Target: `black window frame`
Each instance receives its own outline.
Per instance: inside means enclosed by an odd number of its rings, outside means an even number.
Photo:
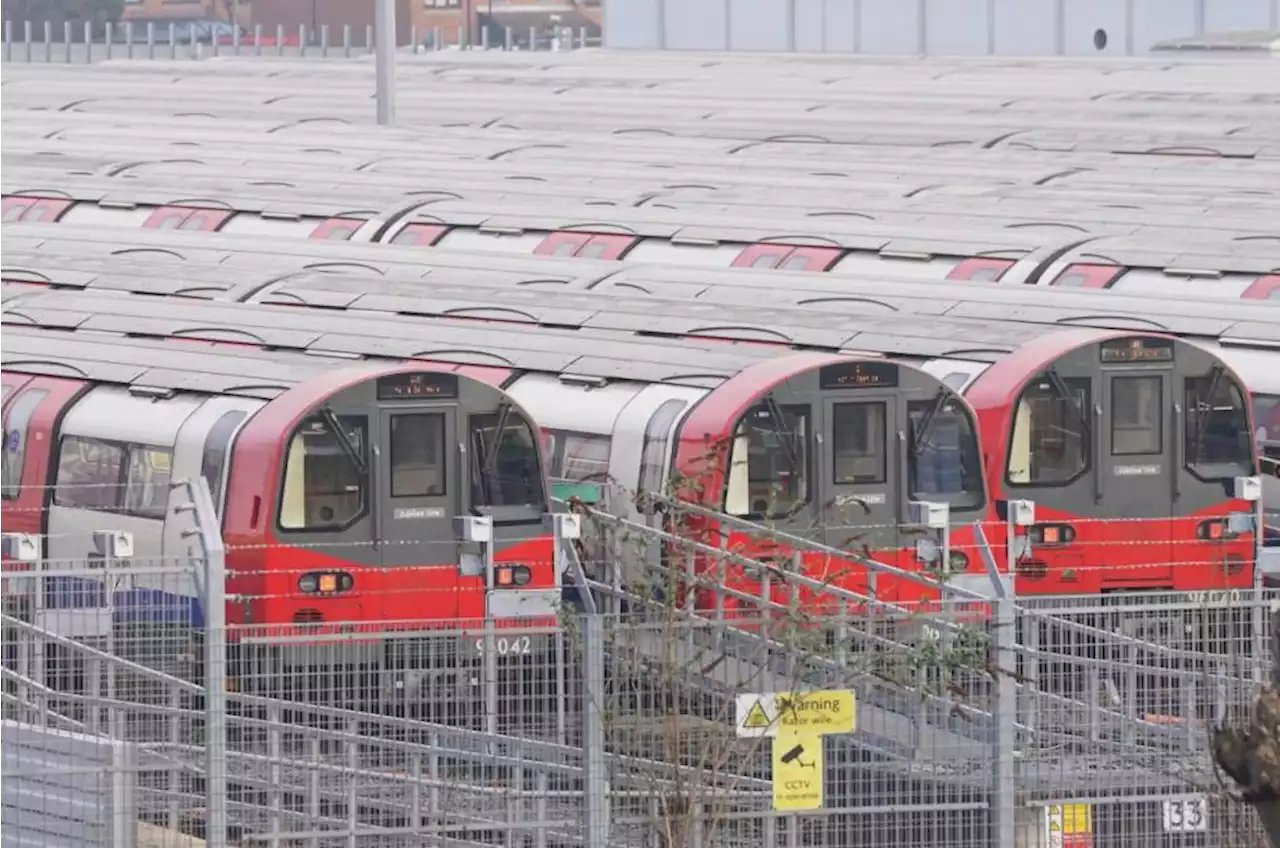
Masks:
[[[415,410],[389,411],[388,430],[388,442],[386,447],[388,483],[387,492],[390,499],[420,498],[437,498],[449,496],[448,473],[449,469],[447,447],[448,414],[443,411]],[[393,430],[396,420],[403,418],[424,418],[435,419],[438,425],[436,444],[441,470],[440,479],[441,491],[397,493],[396,455],[395,440]]]
[[[804,419],[805,424],[804,431],[802,472],[804,476],[804,498],[793,501],[788,510],[766,514],[749,509],[747,513],[732,516],[749,521],[782,519],[794,515],[802,508],[812,506],[815,492],[814,425],[816,418],[812,405],[808,403],[777,404],[778,410],[786,421],[788,413],[799,413]],[[729,491],[728,484],[734,458],[733,453],[739,430],[746,424],[747,416],[761,408],[768,408],[767,404],[759,402],[748,407],[734,423],[728,443],[728,453],[724,473],[724,490],[720,499],[720,510],[728,515],[727,502]],[[748,488],[750,485],[750,462],[748,457]]]
[[[1093,431],[1092,414],[1094,390],[1092,377],[1061,377],[1064,386],[1071,392],[1078,388],[1085,388],[1084,398],[1079,411],[1084,424],[1086,441],[1081,447],[1081,454],[1085,460],[1083,466],[1070,477],[1063,480],[1046,482],[1033,479],[1023,482],[1013,481],[1010,476],[1010,463],[1014,447],[1013,435],[1016,431],[1018,409],[1023,400],[1036,383],[1049,379],[1047,373],[1040,373],[1028,382],[1018,394],[1011,409],[1011,421],[1006,433],[1007,445],[1002,476],[1005,485],[1016,489],[1049,488],[1063,488],[1073,485],[1094,471],[1094,447],[1098,434]],[[1029,474],[1031,468],[1029,459]]]
[[[1166,448],[1164,441],[1165,432],[1164,381],[1163,373],[1139,374],[1109,374],[1111,403],[1109,405],[1109,456],[1114,457],[1163,456]],[[1157,439],[1155,449],[1136,451],[1118,451],[1116,445],[1116,428],[1118,404],[1116,402],[1116,386],[1121,383],[1130,384],[1141,381],[1153,382],[1157,389],[1155,409],[1156,413],[1155,430]]]
[[[970,408],[954,393],[944,402],[954,404],[955,408],[948,413],[962,416],[970,438],[967,445],[961,447],[962,478],[970,463],[977,486],[976,490],[969,489],[967,479],[962,483],[964,487],[960,493],[926,493],[918,490],[918,472],[916,458],[917,441],[916,422],[914,416],[915,411],[926,412],[936,404],[934,400],[910,400],[907,405],[907,493],[910,500],[937,502],[944,498],[953,510],[975,511],[985,509],[987,502],[987,482],[978,421]],[[969,463],[965,462],[964,454],[967,450]],[[974,500],[961,500],[961,497],[972,497]]]
[[[361,509],[344,524],[320,527],[306,526],[292,528],[284,526],[281,519],[284,497],[289,470],[289,456],[293,441],[307,424],[315,418],[324,419],[317,410],[304,416],[292,430],[285,442],[278,477],[278,491],[276,499],[274,525],[278,532],[295,535],[340,533],[347,531],[369,517],[375,495],[372,490],[372,480],[369,441],[370,427],[369,416],[365,414],[335,414],[341,426],[346,427],[353,421],[358,421],[365,469],[362,485],[364,497],[362,498]]]
[[[167,511],[168,497],[158,511],[132,509],[128,507],[128,484],[133,455],[137,451],[159,452],[167,455],[170,463],[170,479],[171,483],[174,454],[174,448],[170,446],[115,440],[75,434],[66,434],[59,439],[54,468],[54,487],[52,504],[62,508],[94,511],[150,520],[164,520]],[[113,492],[113,505],[109,506],[68,503],[64,498],[64,492],[77,490],[75,486],[68,484],[65,488],[61,481],[64,455],[69,441],[92,443],[120,451],[121,459]]]
[[[890,471],[888,460],[889,435],[888,430],[888,403],[884,400],[843,400],[833,402],[830,406],[831,421],[828,429],[831,442],[831,458],[830,471],[832,486],[882,486],[887,484]],[[840,456],[836,443],[837,433],[837,419],[841,408],[864,408],[879,409],[881,433],[880,447],[878,454],[880,460],[878,477],[873,479],[840,480],[837,468]],[[867,458],[873,454],[858,458]]]
[[[667,461],[667,453],[671,440],[672,429],[675,422],[688,406],[688,401],[678,398],[672,398],[663,402],[654,412],[645,428],[640,456],[640,467],[637,481],[639,490],[647,493],[663,495],[667,494],[668,485],[671,481],[671,463]],[[651,453],[661,450],[661,462],[652,462]],[[660,477],[658,485],[654,486],[653,477]]]
[[[201,476],[206,480],[216,515],[221,516],[223,511],[223,478],[229,479],[231,463],[231,448],[235,437],[248,414],[245,410],[230,410],[221,415],[209,429],[202,447],[201,466]]]
[[[5,466],[9,466],[9,444],[14,432],[17,428],[16,416],[22,416],[20,443],[21,451],[18,457],[16,479],[11,478],[0,481],[0,499],[7,501],[20,499],[25,473],[25,462],[29,440],[31,420],[39,406],[49,396],[49,390],[37,387],[24,389],[16,395],[5,412],[3,425],[4,437],[4,450],[3,455]],[[27,398],[35,398],[29,408],[21,406]]]
[[[478,503],[479,496],[487,491],[482,478],[483,474],[480,463],[487,454],[489,447],[481,436],[485,428],[496,427],[500,413],[480,413],[468,416],[467,425],[471,456],[469,473],[471,477],[470,496],[470,506],[473,511],[513,509],[519,507],[532,506],[538,510],[537,520],[541,520],[542,513],[547,510],[547,494],[545,482],[546,459],[544,455],[545,448],[534,426],[524,414],[513,409],[508,412],[504,435],[519,428],[524,428],[534,452],[538,499],[537,503],[519,504],[504,504]]]
[[[1183,381],[1182,396],[1185,405],[1183,432],[1175,437],[1182,439],[1182,466],[1185,471],[1201,482],[1216,483],[1239,476],[1249,476],[1257,472],[1259,451],[1256,442],[1256,433],[1249,426],[1252,409],[1252,400],[1249,394],[1233,375],[1223,371],[1220,378],[1220,385],[1226,385],[1240,403],[1234,407],[1236,413],[1244,416],[1245,430],[1249,437],[1250,456],[1247,464],[1235,462],[1197,463],[1192,460],[1192,443],[1194,436],[1191,393],[1193,385],[1204,381],[1207,389],[1213,378],[1212,374],[1185,377]],[[1218,474],[1204,474],[1200,469],[1207,465],[1223,467],[1226,473]]]

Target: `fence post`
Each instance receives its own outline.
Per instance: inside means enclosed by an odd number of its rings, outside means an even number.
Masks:
[[[508,25],[504,30],[504,49],[508,51],[512,51],[513,41],[513,29]]]
[[[320,38],[321,54],[322,58],[328,58],[329,38],[329,24],[322,24],[320,30]]]
[[[12,60],[13,36],[13,30],[12,21],[6,20],[3,25],[4,51],[4,61],[8,62]]]
[[[45,51],[44,59],[46,64],[50,63],[52,58],[52,29],[51,22],[46,20],[43,25],[43,36]]]
[[[344,58],[350,59],[351,54],[351,29],[349,24],[344,24],[342,30],[343,48]]]
[[[529,28],[529,47],[530,51],[536,51],[537,47],[537,27],[532,24]]]
[[[283,24],[277,24],[275,36],[276,40],[276,56],[283,56],[284,50],[285,33]]]
[[[261,24],[254,24],[254,32],[255,54],[258,58],[262,56],[262,28]]]
[[[305,23],[300,23],[298,28],[299,44],[299,53],[300,57],[305,57],[307,54],[307,29]]]
[[[174,22],[170,22],[168,26],[169,60],[176,60],[177,56],[177,40],[176,27]]]
[[[72,25],[70,21],[64,21],[63,31],[63,35],[65,59],[65,64],[71,64],[73,60],[72,55],[72,44],[73,40]]]
[[[585,848],[605,848],[608,839],[606,774],[604,760],[603,695],[605,678],[603,620],[601,615],[586,615],[583,620],[583,749],[585,804]]]
[[[114,25],[109,20],[104,24],[105,58],[109,60],[113,59]]]
[[[1017,688],[1014,676],[1017,670],[1017,614],[1014,584],[1012,535],[1014,531],[1013,506],[1010,501],[1007,531],[1011,536],[1007,544],[1009,569],[1001,572],[992,552],[981,522],[973,522],[977,547],[991,583],[992,611],[992,651],[996,677],[996,697],[992,716],[995,732],[993,737],[990,809],[991,834],[989,844],[995,848],[1014,848],[1016,841],[1016,806],[1015,753],[1017,742]]]
[[[91,21],[84,21],[84,38],[86,53],[85,60],[87,64],[91,64],[93,59],[93,33]]]
[[[227,828],[227,724],[225,680],[227,671],[225,649],[226,640],[225,549],[207,481],[201,476],[189,484],[194,508],[197,531],[203,548],[204,588],[203,607],[205,622],[205,710],[206,780],[206,844],[211,848],[226,848]]]
[[[488,51],[490,48],[490,40],[489,27],[486,25],[481,31],[481,46],[483,50]]]
[[[24,22],[24,37],[25,59],[28,63],[32,61],[33,56],[32,51],[32,22],[28,20]]]
[[[374,51],[375,45],[374,29],[373,25],[366,25],[365,31],[366,43],[366,53],[370,53]]]

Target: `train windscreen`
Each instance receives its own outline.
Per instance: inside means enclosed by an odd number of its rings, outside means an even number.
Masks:
[[[1209,481],[1253,474],[1253,448],[1244,393],[1239,385],[1221,369],[1215,369],[1211,374],[1186,380],[1185,459],[1188,468],[1198,477]]]
[[[537,441],[527,421],[507,405],[497,413],[471,417],[472,469],[472,507],[479,511],[501,509],[506,513],[513,509],[528,513],[528,517],[540,520],[545,506],[541,464]]]
[[[807,406],[781,406],[771,401],[754,407],[745,414],[737,429],[730,457],[725,509],[730,515],[758,517],[791,515],[809,500],[807,444],[810,438],[810,412]]]
[[[910,419],[908,473],[911,499],[923,501],[945,501],[955,508],[975,508],[984,505],[984,493],[979,443],[973,418],[956,397],[945,390],[941,390],[933,400],[912,402],[907,406]]]

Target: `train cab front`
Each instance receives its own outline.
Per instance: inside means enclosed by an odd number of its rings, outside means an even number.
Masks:
[[[1252,587],[1257,462],[1243,382],[1211,350],[1167,336],[1074,330],[1052,335],[1016,351],[981,375],[966,394],[981,416],[984,443],[990,445],[989,482],[997,508],[994,538],[1003,540],[1009,500],[1026,500],[1034,503],[1034,522],[1014,546],[1018,592],[1025,594],[1068,594],[1147,590],[1204,591]]]
[[[280,395],[243,427],[233,454],[225,521],[228,548],[230,621],[287,631],[306,624],[305,632],[377,633],[473,627],[488,613],[514,621],[552,616],[559,593],[550,540],[542,524],[547,501],[537,432],[524,413],[500,388],[453,370],[397,367],[355,368],[313,378]],[[479,517],[490,520],[489,542],[483,532],[460,532],[461,521]]]
[[[839,554],[868,558],[904,571],[967,571],[979,566],[966,525],[981,517],[987,504],[975,417],[967,402],[936,378],[916,368],[879,359],[800,354],[751,366],[714,390],[697,405],[682,427],[676,469],[680,476],[697,482],[685,495],[729,516],[716,534],[737,554],[774,563],[774,572],[785,573],[799,565],[808,582],[798,595],[818,608],[838,596],[857,606],[849,594],[824,589],[829,585],[860,596],[895,602],[936,597],[936,587],[891,572],[877,573]],[[926,527],[915,504],[945,505],[941,527]],[[740,578],[734,588],[749,595],[764,592],[761,582],[729,569]],[[778,577],[772,601],[785,599],[784,578]]]

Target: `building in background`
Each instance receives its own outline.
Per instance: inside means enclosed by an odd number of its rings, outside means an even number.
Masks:
[[[831,52],[835,53],[1001,55],[1144,55],[1159,41],[1215,32],[1280,28],[1280,0],[607,0],[603,43],[609,48]]]
[[[466,39],[472,44],[481,44],[481,31],[488,27],[490,43],[496,45],[504,43],[506,27],[512,28],[515,44],[527,43],[531,26],[544,33],[557,27],[586,28],[596,39],[602,34],[602,0],[396,0],[398,43],[409,45],[415,34],[419,44],[432,42],[437,37],[447,45],[455,45]],[[281,26],[289,33],[296,33],[300,24],[305,24],[308,32],[317,33],[326,25],[334,44],[345,26],[351,28],[353,43],[363,44],[368,30],[374,24],[375,0],[245,0],[240,5],[250,11],[242,13],[241,22],[261,26],[265,34]],[[175,7],[184,7],[228,21],[233,0],[194,0],[175,4],[174,0],[133,0],[150,17],[157,7],[170,14]]]

